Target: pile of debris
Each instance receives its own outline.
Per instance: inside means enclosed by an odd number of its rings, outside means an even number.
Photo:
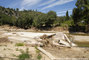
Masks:
[[[63,32],[59,32],[57,33],[49,36],[45,35],[44,35],[40,37],[42,40],[43,45],[46,46],[54,46],[52,45],[59,46],[66,46],[67,47],[78,46],[75,44],[70,40],[69,39],[66,34],[62,33]]]

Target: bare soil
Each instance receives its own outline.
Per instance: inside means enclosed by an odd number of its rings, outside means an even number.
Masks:
[[[13,58],[18,58],[17,55],[18,57],[20,53],[21,55],[21,50],[26,51],[27,48],[29,48],[29,54],[34,55],[31,57],[34,57],[36,53],[36,49],[34,47],[22,46],[15,46],[15,44],[11,43],[0,43],[1,44],[3,45],[0,45],[0,57],[4,57]]]
[[[44,49],[49,52],[54,56],[57,58],[88,58],[89,60],[89,48],[84,48],[74,47],[70,48],[66,47],[58,47],[60,48],[56,47],[45,47]]]
[[[23,40],[26,41],[31,40],[33,42],[35,41],[31,39],[33,38],[44,35],[45,31],[44,33],[38,33],[36,32],[32,33],[34,32],[29,32],[29,31],[33,31],[28,29],[28,30],[21,29],[16,27],[2,26],[0,28],[1,31],[0,33],[1,37],[0,35],[0,41],[1,43],[0,44],[2,44],[0,47],[0,56],[9,57],[16,57],[14,55],[18,56],[20,53],[21,55],[20,51],[16,50],[18,49],[21,50],[19,49],[26,50],[24,49],[29,48],[29,50],[30,54],[34,55],[34,58],[36,53],[34,52],[36,52],[35,49],[35,47],[24,46],[18,47],[14,45],[16,44],[12,43],[7,43],[7,44],[5,43],[9,41],[8,40],[7,38],[8,36],[11,40],[16,41],[18,42]],[[61,47],[51,46],[52,45],[44,47],[45,50],[50,53],[57,58],[89,58],[89,48],[85,48],[75,47],[70,48],[66,47]],[[77,38],[81,40],[83,37],[84,36],[78,38],[77,36]],[[47,34],[50,35],[50,33],[47,33],[46,33],[47,36]],[[56,29],[59,30],[59,28]],[[55,34],[53,33],[51,33],[51,34]],[[88,35],[87,39],[89,37]],[[4,31],[6,32],[1,32]],[[15,32],[10,32],[13,31]],[[21,32],[16,32],[19,31]],[[24,30],[25,32],[23,32]],[[28,32],[26,32],[27,30]],[[44,36],[43,38],[45,38]],[[54,30],[55,32],[55,29]]]
[[[10,42],[7,37],[1,37],[0,39],[0,43],[9,43]]]

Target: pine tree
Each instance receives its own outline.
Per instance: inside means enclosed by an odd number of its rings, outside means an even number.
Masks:
[[[69,20],[69,14],[67,10],[66,15],[66,20]]]

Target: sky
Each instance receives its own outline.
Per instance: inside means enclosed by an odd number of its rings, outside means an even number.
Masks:
[[[32,9],[37,10],[41,12],[46,13],[49,11],[51,11],[51,10],[56,12],[58,16],[65,16],[67,10],[68,11],[70,16],[72,13],[72,11],[75,6],[76,0],[0,0],[0,6],[2,6],[8,8],[8,7],[11,8],[15,8],[13,9],[19,8],[19,10],[25,10],[23,9],[30,10],[30,9],[34,10]]]

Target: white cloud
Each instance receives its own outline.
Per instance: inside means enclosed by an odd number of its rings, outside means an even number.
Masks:
[[[30,7],[39,3],[41,0],[23,0],[21,4],[21,9],[24,9],[26,7]]]
[[[66,13],[66,11],[65,11],[56,12],[59,14],[64,13]]]
[[[59,0],[54,3],[42,8],[42,10],[53,7],[59,5],[61,5],[72,1],[74,0]]]
[[[48,1],[43,3],[39,6],[43,6],[51,3],[57,0],[50,0]]]
[[[56,12],[61,14],[62,13],[66,13],[67,10],[63,11]],[[72,12],[72,10],[68,10],[68,12]]]
[[[57,14],[57,16],[65,16],[65,14]]]
[[[72,10],[67,10],[70,12],[72,12]]]
[[[66,12],[67,11],[69,12],[69,16],[72,11],[72,8],[71,10],[66,10],[57,12],[57,15],[60,16],[65,16]]]

